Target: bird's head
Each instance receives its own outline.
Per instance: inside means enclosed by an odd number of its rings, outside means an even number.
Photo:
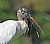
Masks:
[[[28,10],[25,8],[24,7],[20,7],[17,12],[17,16],[18,20],[24,20],[22,19],[26,18],[27,14],[28,14]]]

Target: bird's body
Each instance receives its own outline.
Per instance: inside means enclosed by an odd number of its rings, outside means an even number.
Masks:
[[[9,20],[6,21],[1,23],[0,24],[0,44],[4,44],[9,42],[15,34],[17,31],[17,37],[19,33],[20,36],[23,32],[25,32],[26,27],[27,29],[27,24],[23,22],[26,22],[22,20],[22,21]]]

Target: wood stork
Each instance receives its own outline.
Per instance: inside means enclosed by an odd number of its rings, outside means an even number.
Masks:
[[[12,38],[15,34],[16,33],[17,33],[17,37],[21,35],[26,32],[26,30],[28,27],[25,21],[21,20],[22,21],[18,20],[20,21],[10,20],[6,20],[8,21],[5,21],[1,23],[0,24],[0,44],[5,44],[6,43],[7,44]]]

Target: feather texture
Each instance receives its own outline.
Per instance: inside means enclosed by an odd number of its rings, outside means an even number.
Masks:
[[[20,34],[25,33],[26,29],[27,27],[28,29],[27,23],[26,25],[25,21],[22,20],[22,21],[8,20],[6,21],[5,21],[1,23],[0,24],[0,44],[5,44],[6,43],[7,44],[12,38],[15,34],[17,32],[17,36],[22,35]],[[16,31],[16,30],[17,30],[18,31]]]

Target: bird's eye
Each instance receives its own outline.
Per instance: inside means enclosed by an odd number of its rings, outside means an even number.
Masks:
[[[25,12],[27,11],[22,11]]]

